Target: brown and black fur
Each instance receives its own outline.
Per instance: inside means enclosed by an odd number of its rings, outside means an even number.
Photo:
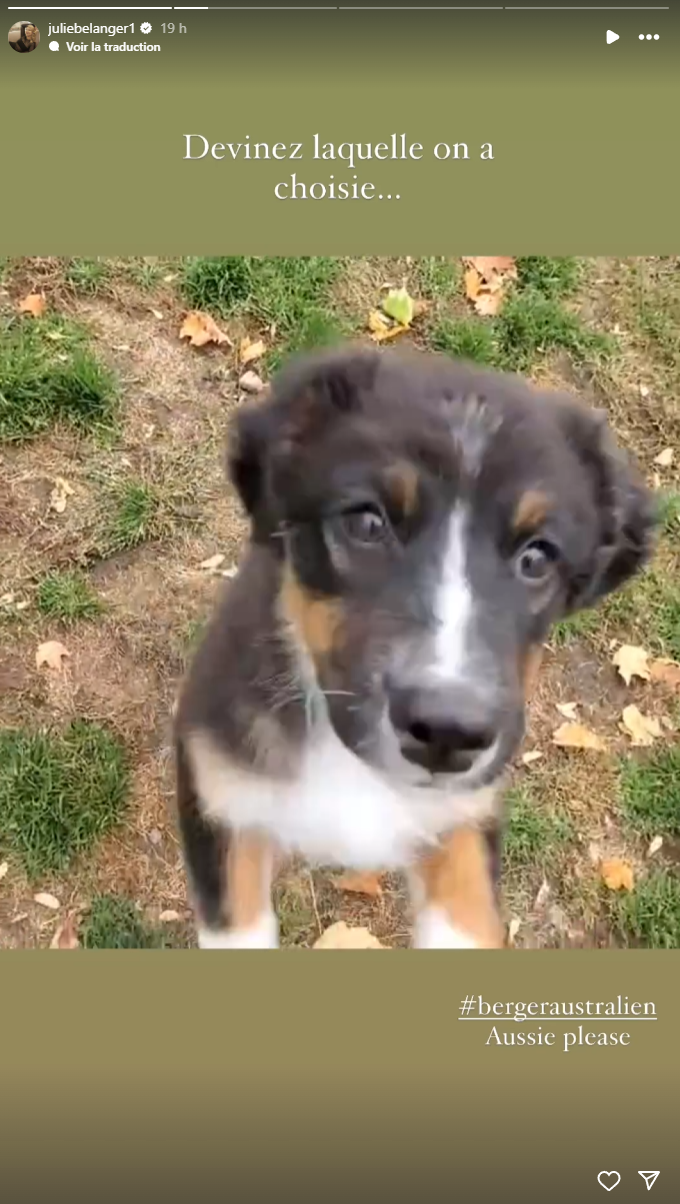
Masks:
[[[351,349],[302,358],[278,377],[267,400],[244,407],[235,420],[227,470],[250,520],[251,532],[238,577],[228,584],[183,687],[176,723],[179,821],[187,867],[202,924],[230,926],[237,903],[230,895],[229,868],[234,832],[206,816],[187,752],[189,737],[202,732],[236,769],[284,783],[295,779],[309,735],[309,702],[300,686],[299,655],[303,655],[323,697],[333,729],[345,747],[368,764],[390,773],[378,725],[386,707],[396,731],[427,732],[404,741],[405,758],[435,774],[466,772],[492,725],[499,752],[474,787],[497,781],[522,737],[525,701],[550,625],[562,616],[593,605],[636,573],[650,553],[653,521],[648,492],[610,438],[604,418],[567,395],[538,393],[518,378],[484,372],[444,357]],[[419,687],[432,628],[430,581],[443,543],[446,517],[463,497],[469,514],[468,570],[477,600],[473,623],[480,691],[454,703],[464,718],[462,734],[452,720],[441,742],[430,734],[439,727],[398,718]],[[450,832],[451,855],[428,854],[428,875],[439,883],[466,882],[465,867],[474,863],[489,880],[499,881],[501,814]],[[360,540],[371,535],[367,497],[383,517],[391,542],[382,548]],[[517,577],[516,563],[524,573],[546,560],[548,584]],[[478,897],[489,898],[482,882]]]

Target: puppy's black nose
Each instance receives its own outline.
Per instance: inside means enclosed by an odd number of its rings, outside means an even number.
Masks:
[[[402,752],[406,758],[434,772],[465,772],[471,769],[476,761],[491,748],[498,736],[500,717],[496,708],[473,689],[455,687],[398,689],[392,693],[390,700],[390,718],[399,738]]]

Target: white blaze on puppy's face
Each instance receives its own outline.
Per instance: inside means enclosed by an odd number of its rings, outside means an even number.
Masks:
[[[455,509],[449,522],[439,578],[435,590],[433,605],[435,620],[437,624],[433,644],[433,657],[428,673],[440,682],[459,682],[467,680],[471,674],[471,656],[470,635],[474,610],[474,597],[467,573],[467,535],[469,523],[467,511],[462,506]]]

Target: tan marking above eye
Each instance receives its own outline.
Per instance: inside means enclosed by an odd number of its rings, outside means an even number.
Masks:
[[[394,465],[390,466],[385,473],[385,481],[390,495],[397,506],[407,518],[412,515],[416,509],[419,489],[419,480],[418,473],[415,467],[407,461],[397,461]]]
[[[529,533],[536,530],[544,523],[550,508],[551,500],[547,494],[537,488],[526,491],[519,499],[513,517],[513,530],[518,533],[524,532]]]

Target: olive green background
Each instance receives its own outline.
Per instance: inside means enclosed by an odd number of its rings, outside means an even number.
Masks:
[[[579,951],[325,956],[293,952],[205,957],[198,953],[6,954],[0,958],[0,1152],[3,1200],[268,1199],[290,1191],[315,1198],[468,1199],[603,1200],[598,1170],[619,1170],[616,1204],[647,1194],[638,1169],[661,1169],[652,1201],[677,1200],[678,953]],[[122,22],[145,14],[30,13],[41,29],[41,48],[27,57],[5,50],[0,71],[0,105],[14,114],[5,144],[0,254],[461,254],[472,250],[625,255],[677,253],[678,20],[670,14],[202,13],[148,13],[161,55],[49,53],[48,20]],[[429,151],[420,162],[360,164],[357,175],[402,198],[391,202],[275,201],[272,186],[294,169],[307,182],[342,176],[336,163],[183,162],[183,133],[202,133],[211,141],[311,141],[380,141],[402,131]],[[459,999],[472,992],[497,1001],[608,999],[620,994],[657,1003],[657,1023],[584,1023],[590,1030],[631,1031],[629,1048],[493,1048],[483,1044],[493,1024],[458,1022]],[[429,152],[437,141],[493,142],[495,161],[437,162]],[[188,34],[160,35],[161,18],[187,24]],[[531,1022],[562,1035],[573,1023]],[[638,44],[641,31],[661,32],[659,43]],[[622,34],[620,43],[605,45],[607,26]],[[510,1033],[528,1030],[507,1020],[497,1026]]]
[[[408,1199],[564,1201],[602,1199],[596,1176],[601,1169],[621,1172],[616,1202],[638,1200],[646,1189],[638,1169],[660,1169],[654,1202],[677,1200],[677,1018],[678,958],[674,953],[617,952],[325,954],[294,950],[277,954],[99,953],[52,956],[20,952],[3,957],[0,1022],[3,1039],[0,1109],[3,1199],[128,1199],[268,1199],[314,1191],[315,1199]],[[588,1029],[630,1031],[629,1048],[486,1048],[492,1022],[458,1022],[460,999],[471,992],[492,1000],[607,1000],[620,994],[657,1004],[657,1022],[582,1022]],[[573,1022],[532,1021],[561,1035]],[[505,1031],[526,1031],[530,1023],[494,1022]]]
[[[463,253],[476,246],[525,252],[662,253],[677,249],[677,114],[678,20],[672,13],[547,12],[149,12],[153,33],[115,40],[159,42],[161,53],[67,53],[64,34],[59,54],[48,51],[47,21],[140,22],[144,12],[36,12],[43,41],[31,56],[3,50],[0,100],[14,112],[9,189],[3,197],[0,253],[159,254],[178,253]],[[294,171],[305,181],[352,178],[336,165],[305,158],[303,162],[184,160],[184,134],[203,133],[211,143],[245,139],[310,143],[315,131],[326,141],[384,141],[394,131],[426,145],[421,162],[363,163],[357,174],[400,201],[276,201],[273,186]],[[431,149],[440,141],[469,143],[469,161],[436,161]],[[183,22],[188,32],[162,35],[161,21]],[[476,158],[486,140],[495,146],[493,163]],[[621,41],[607,47],[604,32],[614,24]],[[639,43],[637,33],[660,31],[660,41]],[[85,42],[108,40],[102,35],[83,35]]]

